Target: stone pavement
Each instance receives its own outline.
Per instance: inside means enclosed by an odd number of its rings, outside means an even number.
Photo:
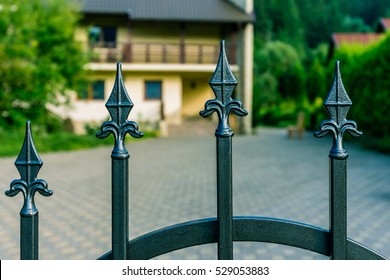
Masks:
[[[316,139],[310,134],[306,134],[303,140],[287,140],[286,130],[274,129],[261,129],[256,135],[243,137],[235,135],[233,142],[234,215],[255,215],[289,219],[328,228],[328,154],[332,142],[330,138]],[[216,216],[215,141],[213,137],[195,137],[140,140],[134,140],[127,145],[130,155],[130,236],[133,238],[155,229],[190,220]],[[36,205],[40,212],[40,259],[96,259],[110,249],[111,235],[110,176],[111,148],[105,147],[91,150],[41,154],[44,164],[38,177],[46,180],[54,194],[50,198],[36,194]],[[354,143],[345,143],[350,156],[348,163],[348,237],[366,245],[390,258],[390,156],[362,149]],[[10,198],[3,195],[12,180],[19,177],[16,169],[13,165],[15,158],[2,158],[0,162],[0,184],[2,188],[0,195],[0,259],[19,259],[19,212],[22,205],[22,195]],[[282,245],[245,242],[234,244],[235,259],[327,259],[318,254]],[[216,244],[209,244],[169,253],[156,259],[216,259]]]

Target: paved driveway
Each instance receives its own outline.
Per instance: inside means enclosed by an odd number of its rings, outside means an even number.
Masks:
[[[237,136],[233,137],[234,199],[234,215],[257,215],[289,219],[328,228],[328,152],[331,146],[331,139],[316,139],[307,133],[303,140],[288,140],[284,129],[261,129],[257,135],[243,137]],[[216,216],[215,163],[215,141],[213,137],[196,137],[192,138],[176,138],[136,140],[127,145],[130,153],[130,232],[131,238],[162,227],[189,220]],[[111,147],[83,151],[41,154],[44,164],[38,177],[45,179],[54,193],[52,197],[36,196],[36,203],[40,213],[40,259],[95,259],[110,249],[111,232],[110,179]],[[362,149],[352,143],[347,143],[346,147],[350,155],[348,166],[348,236],[390,257],[390,156]],[[0,259],[19,259],[19,212],[22,205],[22,195],[11,198],[4,195],[11,181],[19,176],[11,158],[0,159],[0,184],[2,188],[0,195]],[[318,254],[280,245],[256,243],[234,243],[235,259],[325,259]],[[158,257],[160,259],[216,259],[216,244],[211,244],[182,250]]]

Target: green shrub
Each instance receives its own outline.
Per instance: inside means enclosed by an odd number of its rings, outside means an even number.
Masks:
[[[356,46],[342,49],[336,53],[336,58],[341,61],[341,69],[344,85],[353,103],[348,118],[357,122],[359,129],[369,136],[374,138],[383,151],[386,147],[390,147],[390,117],[390,99],[389,97],[390,83],[389,75],[390,71],[390,35],[383,39],[383,40],[364,49],[360,50]],[[374,141],[370,140],[371,146]]]

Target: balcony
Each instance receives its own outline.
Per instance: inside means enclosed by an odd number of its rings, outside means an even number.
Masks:
[[[216,64],[218,59],[219,51],[219,44],[191,44],[169,43],[129,43],[107,42],[100,42],[89,45],[92,53],[91,58],[91,62],[98,62],[103,63],[121,61],[125,63],[144,64]],[[226,44],[226,50],[230,64],[237,64],[237,60],[236,56],[237,48],[235,44]]]

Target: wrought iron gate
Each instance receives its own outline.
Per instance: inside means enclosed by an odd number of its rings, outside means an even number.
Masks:
[[[334,259],[386,259],[383,256],[347,237],[347,210],[346,203],[347,173],[346,169],[348,154],[343,147],[343,136],[346,131],[355,136],[361,135],[355,122],[346,119],[347,113],[352,104],[342,84],[338,61],[336,64],[333,85],[324,103],[325,108],[331,119],[321,123],[319,131],[315,133],[315,137],[322,137],[329,133],[333,136],[333,145],[329,153],[330,171],[329,181],[330,195],[329,207],[330,215],[330,229],[325,229],[293,221],[263,217],[232,217],[232,140],[233,132],[229,125],[229,114],[233,113],[239,116],[247,116],[247,111],[242,108],[241,102],[232,98],[232,94],[237,82],[231,70],[226,57],[224,42],[222,40],[218,64],[210,82],[216,98],[206,102],[204,110],[199,113],[203,118],[217,113],[219,121],[216,131],[217,181],[217,217],[181,223],[151,232],[129,241],[128,230],[128,180],[129,174],[128,165],[129,155],[124,143],[125,137],[127,133],[136,138],[142,137],[142,132],[138,131],[138,126],[135,122],[126,120],[133,106],[123,82],[120,63],[117,64],[116,78],[113,90],[106,104],[111,120],[103,124],[97,137],[104,138],[113,133],[115,144],[111,155],[112,163],[112,250],[97,259],[149,259],[160,255],[187,247],[211,243],[218,243],[218,259],[233,259],[233,241],[244,241],[267,242],[292,246],[316,252]],[[37,178],[42,162],[33,144],[29,122],[27,122],[25,139],[20,153],[15,163],[21,178],[12,182],[6,195],[14,196],[21,192],[24,196],[24,204],[20,213],[21,224],[20,235],[21,259],[38,259],[38,211],[33,200],[36,192],[49,197],[52,193],[45,181]]]

